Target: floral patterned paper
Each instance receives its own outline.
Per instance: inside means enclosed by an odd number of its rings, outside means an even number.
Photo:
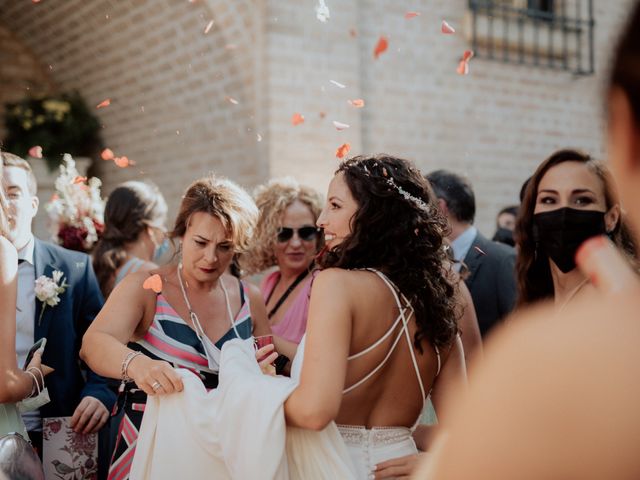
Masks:
[[[43,464],[46,480],[62,479],[67,480],[97,480],[97,455],[98,437],[97,433],[87,434],[80,434],[73,431],[70,426],[71,417],[55,417],[43,419]]]

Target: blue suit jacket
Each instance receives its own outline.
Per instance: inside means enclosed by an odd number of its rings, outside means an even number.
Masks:
[[[34,252],[35,279],[42,275],[50,277],[55,269],[64,272],[64,279],[69,286],[60,296],[61,301],[54,307],[46,306],[41,318],[42,304],[36,297],[35,322],[35,340],[46,337],[47,343],[42,362],[56,370],[44,379],[52,401],[40,409],[41,417],[64,416],[71,416],[82,398],[88,396],[97,397],[110,411],[115,401],[115,395],[107,386],[106,379],[95,374],[78,359],[83,335],[103,305],[104,301],[88,255],[68,250],[52,244],[35,239]]]

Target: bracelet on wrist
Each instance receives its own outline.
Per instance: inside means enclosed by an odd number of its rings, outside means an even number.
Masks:
[[[122,363],[121,370],[121,380],[126,383],[127,382],[132,381],[132,378],[128,376],[128,368],[132,360],[136,357],[143,354],[142,352],[136,351],[130,351],[124,359]]]

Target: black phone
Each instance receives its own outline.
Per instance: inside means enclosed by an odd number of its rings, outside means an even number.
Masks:
[[[25,361],[23,368],[24,369],[28,366],[32,359],[36,351],[40,349],[44,350],[45,346],[46,346],[47,340],[46,338],[41,338],[41,339],[34,343],[30,348]]]

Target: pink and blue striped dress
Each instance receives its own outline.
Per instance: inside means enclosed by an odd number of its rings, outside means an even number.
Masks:
[[[194,331],[177,313],[161,293],[157,295],[156,310],[152,323],[146,334],[141,340],[129,343],[129,347],[133,350],[139,351],[153,359],[167,361],[177,368],[185,368],[197,374],[209,390],[218,386],[218,371],[211,369],[202,343]],[[126,388],[123,402],[124,414],[119,428],[118,439],[109,471],[108,480],[124,480],[129,478],[129,473],[136,447],[137,438],[143,415],[147,396],[142,390],[137,389],[134,383],[130,383]],[[221,349],[225,342],[237,337],[236,332],[244,339],[252,336],[252,323],[250,307],[244,284],[240,282],[241,309],[236,316],[234,323],[220,339],[215,342],[215,347]]]

